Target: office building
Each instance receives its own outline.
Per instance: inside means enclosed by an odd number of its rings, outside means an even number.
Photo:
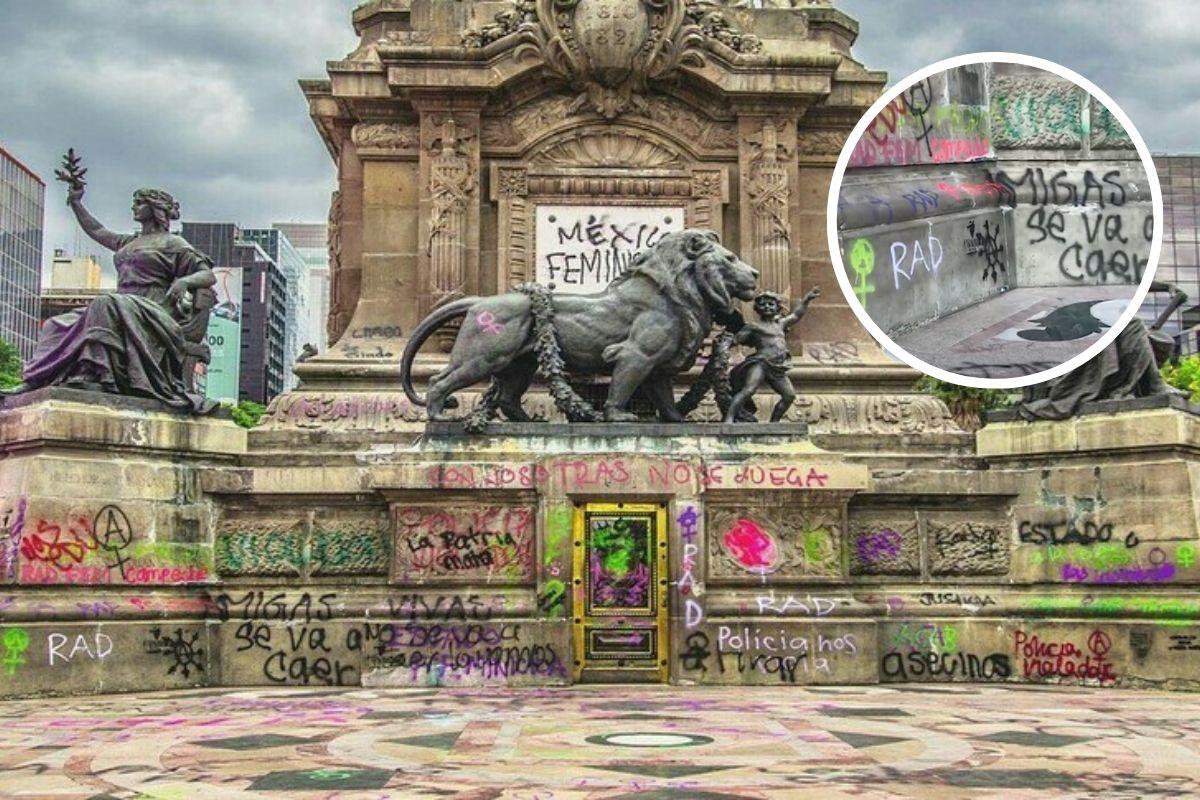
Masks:
[[[328,226],[324,223],[276,223],[271,226],[285,235],[307,265],[309,278],[308,306],[309,324],[309,341],[320,350],[324,350],[328,344],[326,326],[329,311],[330,293],[330,272],[328,242]]]
[[[242,229],[242,239],[258,244],[275,263],[286,280],[284,371],[284,389],[291,389],[297,384],[293,370],[295,360],[305,343],[313,341],[310,332],[308,267],[302,256],[289,240],[285,233],[276,228]]]
[[[184,222],[181,233],[192,245],[212,258],[216,269],[240,270],[241,285],[240,331],[238,393],[240,399],[266,404],[285,389],[285,326],[287,311],[285,275],[259,245],[243,237],[241,229],[233,223],[200,223]],[[210,336],[214,330],[210,321]]]
[[[104,275],[100,262],[93,255],[73,256],[61,249],[56,249],[51,262],[51,269],[48,290],[95,290],[115,288],[115,280]]]
[[[1188,354],[1200,352],[1200,257],[1197,232],[1200,212],[1200,155],[1155,155],[1154,161],[1163,195],[1164,208],[1162,252],[1155,278],[1175,285],[1188,294],[1189,299],[1163,328],[1179,341],[1181,353]],[[1167,294],[1148,294],[1142,308],[1142,318],[1154,319],[1167,303]]]
[[[33,354],[40,325],[40,305],[45,195],[45,181],[0,146],[0,335],[19,351],[23,360],[29,360]]]

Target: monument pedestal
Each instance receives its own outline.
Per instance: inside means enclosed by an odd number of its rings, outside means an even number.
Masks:
[[[606,680],[749,684],[976,681],[1073,681],[1190,686],[1200,633],[1196,567],[1198,417],[1177,403],[1101,409],[1066,422],[994,422],[978,434],[868,436],[811,432],[799,425],[494,425],[476,437],[462,435],[453,422],[391,433],[244,431],[225,420],[182,417],[114,398],[57,390],[7,402],[0,415],[5,437],[0,522],[0,663],[13,664],[6,696],[210,685],[537,685]]]

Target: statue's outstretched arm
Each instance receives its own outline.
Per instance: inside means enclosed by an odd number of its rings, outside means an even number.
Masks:
[[[81,164],[81,160],[71,148],[63,158],[62,167],[56,171],[56,178],[68,184],[67,202],[84,232],[91,238],[108,249],[115,251],[121,247],[123,237],[105,227],[83,207],[82,201],[86,188],[85,176],[87,171]]]
[[[821,295],[820,288],[814,288],[807,293],[797,305],[790,314],[786,316],[781,320],[781,324],[784,330],[788,330],[798,322],[803,317],[807,310],[808,305],[814,300]]]
[[[98,243],[110,250],[116,251],[120,248],[122,236],[106,228],[93,216],[85,209],[80,198],[68,200],[68,203],[81,227],[87,235]]]

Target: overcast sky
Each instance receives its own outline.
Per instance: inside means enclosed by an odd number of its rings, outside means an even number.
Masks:
[[[46,254],[58,246],[74,251],[77,236],[52,173],[61,152],[74,145],[90,167],[88,205],[109,227],[130,229],[129,202],[132,190],[142,185],[166,188],[181,202],[185,219],[263,225],[279,220],[323,221],[334,182],[333,166],[310,121],[297,78],[324,76],[324,61],[341,57],[356,44],[348,17],[357,0],[0,0],[0,143],[47,180]],[[1200,126],[1200,9],[1190,0],[835,0],[835,5],[860,20],[861,32],[854,54],[869,67],[888,70],[893,81],[933,61],[968,52],[994,50],[1023,52],[1061,62],[1094,81],[1124,107],[1154,151],[1193,152],[1200,150],[1195,132]],[[83,252],[99,250],[84,238]]]

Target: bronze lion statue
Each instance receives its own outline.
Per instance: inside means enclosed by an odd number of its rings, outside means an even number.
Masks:
[[[574,375],[612,375],[602,417],[607,421],[632,421],[638,418],[624,408],[639,386],[644,386],[663,422],[683,421],[673,395],[672,377],[692,366],[715,321],[734,314],[734,300],[753,300],[759,273],[723,245],[712,231],[688,230],[666,235],[652,248],[638,254],[623,273],[602,292],[589,295],[551,295],[555,337],[564,368]],[[499,409],[510,421],[529,421],[520,403],[537,370],[534,300],[529,292],[514,292],[486,298],[468,297],[440,306],[416,327],[405,349],[400,367],[403,390],[413,403],[427,406],[429,419],[443,419],[445,409],[455,406],[451,394],[491,377]],[[424,342],[445,323],[465,317],[452,349],[447,367],[429,380],[427,398],[421,398],[413,387],[411,371],[414,358]]]

